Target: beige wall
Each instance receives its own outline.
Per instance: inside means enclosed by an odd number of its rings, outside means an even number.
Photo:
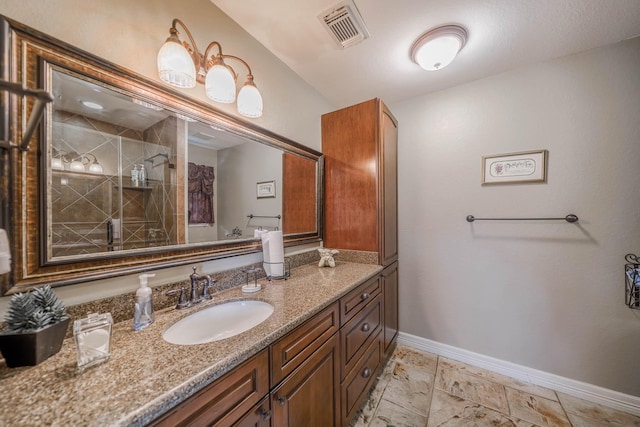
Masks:
[[[169,0],[55,0],[0,0],[0,13],[133,71],[159,81],[156,69],[156,54],[168,36],[172,18],[179,18],[188,26],[201,50],[210,42],[216,40],[222,44],[223,52],[241,57],[249,63],[264,100],[264,116],[250,122],[317,150],[321,147],[320,128],[320,115],[332,109],[327,101],[208,0],[192,0],[188,2]],[[134,290],[139,282],[134,275],[113,279],[57,288],[56,293],[69,305]],[[261,261],[261,254],[233,258],[198,265],[199,271],[213,272]],[[190,265],[181,267],[159,270],[151,285],[186,279],[192,270]],[[208,102],[202,85],[182,91],[188,96]],[[215,104],[215,107],[238,117],[234,105]],[[0,315],[4,316],[8,298],[0,298]]]
[[[640,45],[640,37],[616,45],[517,70],[390,106],[399,121],[399,203],[401,279],[400,301],[401,331],[533,368],[640,397],[640,313],[624,305],[624,254],[640,252]],[[481,156],[535,149],[549,149],[548,182],[544,184],[480,186]],[[576,226],[561,222],[466,222],[464,217],[556,217],[576,213],[581,219]]]

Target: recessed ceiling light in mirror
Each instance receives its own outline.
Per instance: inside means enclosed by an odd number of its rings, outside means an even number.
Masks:
[[[95,102],[83,100],[78,101],[84,106],[91,109],[96,110],[102,110],[104,107],[102,105]]]

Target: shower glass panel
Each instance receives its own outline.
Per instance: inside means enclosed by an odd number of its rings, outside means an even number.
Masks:
[[[108,120],[108,114],[101,115],[101,111],[118,110],[114,105],[91,105],[82,101],[82,96],[74,93],[77,84],[71,76],[56,71],[52,72],[54,88],[59,88],[53,106],[51,126],[49,177],[47,200],[47,252],[49,261],[82,255],[173,245],[179,243],[175,221],[176,203],[175,164],[170,161],[174,156],[178,137],[178,118],[169,116],[145,121],[129,121],[137,127]],[[132,180],[132,169],[144,168],[147,179],[143,182]],[[112,93],[113,98],[122,96]]]

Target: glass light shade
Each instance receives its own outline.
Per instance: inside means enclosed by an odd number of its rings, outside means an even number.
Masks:
[[[64,170],[64,165],[61,159],[59,158],[54,157],[51,161],[51,168],[54,170]]]
[[[419,48],[416,52],[415,57],[416,61],[423,69],[431,71],[438,70],[445,67],[451,63],[459,51],[461,46],[460,40],[456,37],[452,36],[442,36],[428,42]]]
[[[211,99],[217,102],[224,103],[234,103],[236,96],[236,88],[234,75],[224,64],[217,64],[212,66],[207,73],[205,81],[206,95]]]
[[[96,161],[90,165],[89,168],[89,172],[100,174],[103,173],[103,167]]]
[[[186,48],[181,44],[170,39],[164,43],[157,55],[157,64],[159,76],[161,80],[174,86],[182,88],[191,88],[196,86],[196,68],[192,58]]]
[[[237,104],[238,113],[243,116],[251,118],[256,118],[262,116],[263,106],[263,102],[262,97],[256,86],[251,82],[248,81],[241,89],[238,95]]]
[[[437,28],[426,33],[415,42],[411,49],[411,56],[414,62],[424,69],[430,71],[440,70],[450,64],[455,58],[466,42],[467,33],[465,29],[456,25],[451,25]]]
[[[79,172],[85,172],[85,167],[82,161],[78,159],[76,159],[70,163],[69,169],[72,171]]]

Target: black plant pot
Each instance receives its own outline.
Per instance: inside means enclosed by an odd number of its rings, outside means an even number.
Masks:
[[[38,364],[60,351],[63,342],[65,337],[70,318],[67,318],[59,322],[34,331],[28,332],[16,333],[6,332],[0,333],[0,349],[8,367],[33,366]]]

